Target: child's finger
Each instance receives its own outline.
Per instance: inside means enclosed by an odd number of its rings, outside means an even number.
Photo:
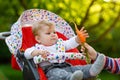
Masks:
[[[81,51],[84,52],[85,50],[85,49],[82,45],[81,47]]]
[[[87,50],[89,45],[86,43],[84,43],[84,46]]]
[[[83,52],[82,54],[85,56],[86,56],[86,53]]]
[[[86,31],[88,30],[83,30],[84,33],[88,32]]]
[[[79,30],[82,31],[84,30],[84,27],[83,27]]]

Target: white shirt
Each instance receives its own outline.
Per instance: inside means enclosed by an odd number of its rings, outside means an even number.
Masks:
[[[55,53],[63,54],[66,52],[64,51],[74,48],[75,48],[79,45],[76,41],[74,36],[73,38],[71,38],[68,40],[64,41],[60,39],[57,40],[59,41],[55,44],[51,46],[46,46],[39,44],[34,44],[36,45],[30,48],[26,49],[24,54],[27,59],[29,59],[33,58],[31,54],[35,49],[47,50],[47,51],[51,53],[49,54],[57,54]],[[60,63],[66,61],[64,60],[59,61],[57,60],[51,60],[48,62],[55,63]],[[58,48],[59,47],[61,47],[62,48],[62,47],[66,49],[61,49]],[[55,49],[57,48],[59,49]],[[59,44],[59,42],[60,42],[60,43]],[[57,43],[57,46],[56,45]]]

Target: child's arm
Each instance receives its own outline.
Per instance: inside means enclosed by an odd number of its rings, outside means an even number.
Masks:
[[[86,30],[85,31],[83,26],[79,31],[79,34],[78,32],[77,36],[74,37],[69,39],[69,40],[64,41],[65,49],[67,50],[78,47],[80,44],[81,46],[81,42],[82,44],[84,40],[89,37],[89,36]],[[82,38],[82,39],[78,37],[81,36]]]
[[[46,58],[49,53],[49,52],[45,50],[40,50],[39,48],[39,50],[34,47],[33,47],[26,49],[24,54],[26,58],[26,59],[30,59],[34,57],[35,56],[41,55],[43,58]]]
[[[35,56],[39,56],[40,55],[44,58],[46,58],[49,53],[47,50],[46,50],[34,49],[36,50],[32,51],[31,55],[34,57]]]
[[[43,61],[56,60],[61,60],[74,59],[80,59],[85,60],[85,56],[80,53],[66,53],[62,54],[61,52],[61,54],[59,53],[51,54],[53,53],[49,54],[46,58],[43,58],[41,55],[37,56],[34,57],[34,62],[37,64]]]
[[[83,53],[86,47],[88,54],[88,56],[91,58],[89,59],[95,60],[96,60],[96,59],[98,55],[97,51],[91,46],[89,44],[85,43],[81,48],[81,50]],[[84,47],[83,48],[83,46],[84,46]]]
[[[104,69],[112,73],[116,74],[120,74],[120,58],[114,58],[106,57],[106,61]]]
[[[65,53],[66,59],[66,60],[69,59],[78,59],[85,60],[85,56],[81,53],[67,52],[69,53]]]
[[[116,74],[120,74],[120,67],[119,69],[120,65],[120,58],[111,58],[106,56],[105,60],[105,64],[104,69],[105,69],[112,73]],[[90,44],[85,43],[84,46],[84,48],[85,46],[88,51],[89,55],[92,60],[96,60],[96,59],[99,54],[98,52],[97,54],[97,52],[94,48],[89,45]],[[84,49],[83,47],[82,51]]]

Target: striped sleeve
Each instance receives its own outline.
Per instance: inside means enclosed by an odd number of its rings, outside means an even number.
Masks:
[[[106,57],[106,61],[105,66],[104,68],[110,72],[116,74],[120,74],[120,58],[114,58]]]

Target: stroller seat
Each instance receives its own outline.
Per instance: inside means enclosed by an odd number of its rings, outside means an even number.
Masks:
[[[23,74],[24,80],[47,80],[46,76],[45,76],[44,72],[41,67],[37,67],[33,65],[35,65],[32,59],[30,60],[25,59],[24,55],[24,51],[28,48],[34,46],[36,42],[32,33],[32,26],[27,24],[30,24],[35,21],[42,20],[44,19],[55,23],[56,25],[56,30],[58,37],[64,39],[62,40],[66,40],[74,36],[75,35],[74,32],[67,22],[62,19],[62,18],[55,14],[46,10],[40,9],[32,9],[25,11],[20,17],[16,23],[12,26],[11,30],[11,34],[10,36],[6,38],[6,42],[12,54],[12,60],[11,58],[12,67],[15,69],[24,71],[23,72]],[[84,60],[77,60],[79,59],[73,60],[70,59],[65,61],[67,62],[73,65],[73,66],[78,65],[86,65],[86,61]],[[78,52],[78,49],[76,48],[74,49],[72,49],[66,52]],[[32,16],[32,17],[30,16],[31,14]]]

